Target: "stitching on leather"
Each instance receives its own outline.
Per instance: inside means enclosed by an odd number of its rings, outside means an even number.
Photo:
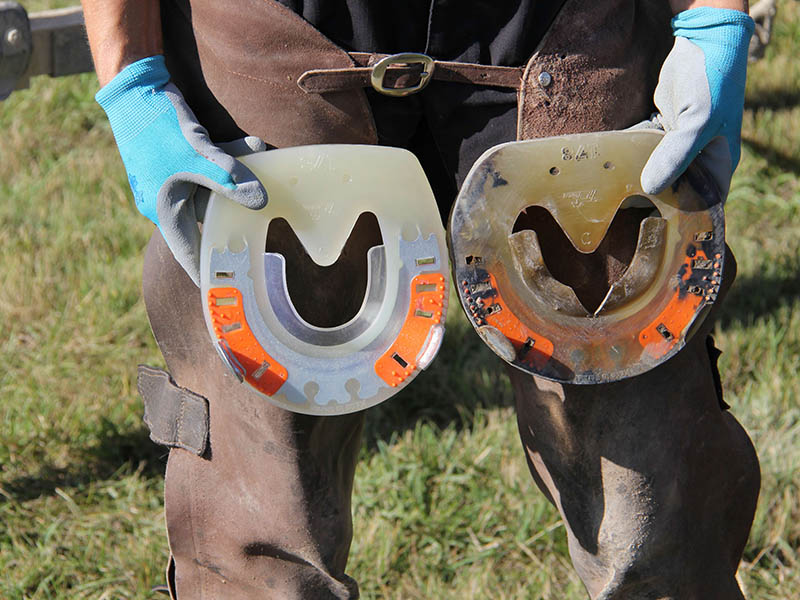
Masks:
[[[181,444],[188,445],[184,440],[182,435],[183,429],[183,425],[186,403],[185,395],[182,389],[181,394],[180,407],[179,414],[177,419],[176,436],[176,441]]]

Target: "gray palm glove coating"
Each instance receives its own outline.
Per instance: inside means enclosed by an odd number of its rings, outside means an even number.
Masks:
[[[674,46],[663,65],[654,97],[655,103],[660,113],[655,119],[666,134],[642,171],[641,181],[645,193],[657,194],[673,183],[691,161],[697,141],[703,138],[712,116],[712,102],[705,65],[706,58],[702,49],[685,38],[676,37]],[[729,145],[725,137],[718,135],[710,140],[695,158],[713,177],[723,198],[727,196],[733,167]]]
[[[210,141],[206,129],[200,125],[175,86],[170,83],[164,91],[176,110],[181,131],[185,138],[198,154],[228,172],[236,185],[231,189],[203,175],[190,172],[176,173],[164,182],[157,194],[156,209],[161,232],[172,253],[196,285],[200,286],[200,233],[197,222],[202,220],[207,202],[209,190],[219,193],[244,206],[253,209],[263,208],[267,202],[266,191],[253,172],[233,157],[266,150],[266,144],[257,137],[248,137],[232,142],[215,145]]]
[[[177,87],[172,84],[162,54],[141,59],[127,66],[96,94],[96,99],[108,116],[128,177],[138,210],[158,227],[175,257],[195,283],[199,283],[199,233],[196,220],[198,212],[194,205],[198,189],[207,188],[218,192],[248,208],[257,209],[266,205],[267,193],[256,177],[232,156],[211,142],[205,129],[200,125]],[[239,149],[263,150],[261,141],[252,140]]]
[[[228,142],[221,142],[216,145],[223,153],[236,158],[268,150],[269,146],[262,140],[255,136],[249,136]],[[206,187],[199,186],[196,190],[193,198],[195,215],[198,222],[203,222],[207,205],[211,190]],[[267,205],[267,200],[260,204],[256,197],[253,202],[243,205],[252,209],[260,209]],[[252,175],[248,168],[237,160],[237,167],[246,172]],[[230,198],[229,190],[225,190],[224,194]]]

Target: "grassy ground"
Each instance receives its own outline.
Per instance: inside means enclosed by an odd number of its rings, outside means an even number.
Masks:
[[[0,598],[148,598],[150,585],[161,580],[166,554],[161,495],[165,452],[148,442],[134,383],[136,362],[162,363],[148,329],[139,288],[142,249],[152,228],[135,212],[106,120],[92,99],[97,85],[92,74],[55,81],[41,78],[0,105],[0,380]],[[508,382],[461,316],[453,310],[445,348],[432,371],[422,376],[405,396],[371,413],[354,495],[355,537],[349,572],[360,581],[364,598],[585,598],[585,592],[569,564],[563,527],[556,513],[533,488],[518,443]],[[743,158],[728,202],[729,240],[739,260],[739,276],[717,327],[717,340],[724,352],[720,366],[729,404],[752,435],[762,461],[763,485],[758,512],[741,571],[750,599],[794,599],[800,586],[800,99],[800,2],[783,0],[768,57],[751,68],[744,128]],[[74,2],[22,2],[31,10]]]

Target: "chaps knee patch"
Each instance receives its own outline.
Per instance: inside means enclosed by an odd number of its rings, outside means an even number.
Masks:
[[[209,413],[207,399],[187,389],[177,386],[167,372],[147,365],[139,365],[137,383],[138,390],[144,402],[144,420],[150,431],[150,438],[156,443],[172,448],[183,448],[201,457],[207,449],[209,425]]]

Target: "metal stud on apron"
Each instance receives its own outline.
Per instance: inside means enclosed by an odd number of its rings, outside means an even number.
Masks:
[[[469,319],[483,340],[503,359],[522,370],[564,383],[592,384],[616,381],[642,373],[669,359],[683,347],[716,298],[721,281],[725,251],[723,201],[709,177],[694,166],[671,188],[655,196],[643,193],[639,181],[641,170],[664,133],[652,130],[580,134],[502,144],[487,151],[470,171],[450,215],[449,244],[458,294]],[[590,312],[580,303],[572,288],[556,280],[546,267],[535,231],[512,231],[519,213],[534,205],[548,209],[576,250],[587,254],[597,250],[618,210],[627,206],[653,206],[653,214],[641,221],[636,251],[628,268],[611,287],[597,310]]]
[[[384,401],[406,385],[433,360],[443,339],[449,282],[444,232],[431,188],[417,159],[407,150],[375,146],[325,145],[279,149],[240,158],[269,190],[269,204],[256,213],[218,195],[211,195],[204,222],[201,250],[201,290],[206,303],[205,318],[211,337],[223,360],[236,376],[276,405],[295,412],[319,415],[342,414],[361,410]],[[367,255],[367,288],[362,307],[351,320],[337,327],[323,328],[306,323],[294,308],[286,285],[285,260],[281,254],[264,252],[268,224],[278,216],[287,220],[311,259],[323,267],[336,262],[360,213],[372,212],[377,218],[384,244],[370,249]]]

